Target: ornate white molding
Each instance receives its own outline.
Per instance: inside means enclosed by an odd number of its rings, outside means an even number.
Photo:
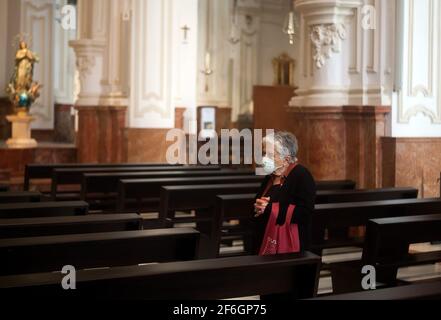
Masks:
[[[354,9],[363,5],[363,0],[295,0],[295,6],[296,10],[301,13],[309,25],[315,25],[337,23],[342,23],[349,17],[354,16]]]
[[[441,90],[439,87],[441,76],[441,69],[438,67],[441,62],[439,55],[434,54],[436,48],[441,48],[441,42],[439,38],[441,7],[436,0],[430,0],[422,4],[414,0],[411,0],[403,6],[403,19],[407,22],[403,24],[403,31],[402,38],[403,44],[404,60],[401,64],[403,85],[397,95],[397,126],[408,127],[412,130],[411,120],[421,114],[425,117],[429,118],[432,125],[437,125],[441,124]]]
[[[76,105],[87,106],[94,106],[100,104],[100,99],[103,90],[101,85],[103,70],[103,57],[106,44],[105,40],[100,40],[83,39],[79,40],[70,41],[69,45],[74,49],[76,57],[76,66],[79,74],[80,86],[80,91],[78,95],[78,100],[76,101]]]
[[[337,53],[341,52],[341,42],[346,39],[346,26],[342,23],[337,24],[323,25],[312,26],[310,37],[314,48],[313,59],[317,68],[320,69],[325,65],[326,59],[330,59],[332,52]]]
[[[96,60],[94,56],[82,55],[84,56],[78,56],[76,64],[79,75],[81,79],[85,79],[88,76],[92,74],[92,71],[96,64]]]

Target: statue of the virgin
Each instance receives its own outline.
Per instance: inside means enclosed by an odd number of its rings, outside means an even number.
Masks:
[[[39,90],[41,86],[38,82],[34,82],[33,79],[34,64],[39,61],[38,57],[28,47],[25,41],[20,40],[19,44],[19,48],[16,52],[14,74],[13,74],[6,90],[12,103],[18,112],[28,112],[31,105],[39,96]]]

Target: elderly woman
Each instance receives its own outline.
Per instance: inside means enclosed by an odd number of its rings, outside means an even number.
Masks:
[[[265,137],[263,147],[265,155],[262,162],[266,176],[256,197],[255,207],[255,242],[254,240],[256,254],[265,255],[301,252],[309,249],[310,242],[310,230],[311,216],[313,211],[316,193],[316,187],[313,177],[305,167],[298,163],[297,155],[298,151],[298,145],[296,137],[288,132],[278,132]]]

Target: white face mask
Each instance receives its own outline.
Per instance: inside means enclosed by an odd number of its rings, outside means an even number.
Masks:
[[[262,158],[262,168],[266,174],[271,174],[273,173],[280,168],[281,168],[281,166],[277,167],[276,168],[274,160],[266,156]]]

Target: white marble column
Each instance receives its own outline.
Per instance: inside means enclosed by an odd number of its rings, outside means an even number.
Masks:
[[[356,9],[362,5],[361,1],[357,0],[333,1],[307,0],[297,0],[294,7],[300,14],[300,45],[303,49],[300,54],[299,71],[300,75],[299,88],[296,92],[298,96],[293,98],[291,102],[291,106],[340,106],[348,104],[348,92],[350,85],[350,80],[346,73],[349,68],[349,42],[348,37],[350,32],[351,20],[356,19]]]
[[[298,74],[299,82],[298,96],[293,98],[290,105],[294,107],[321,106],[343,106],[347,105],[366,106],[390,106],[392,94],[394,77],[395,5],[393,1],[361,0],[327,1],[313,0],[297,0],[294,5],[300,16],[300,44],[301,48]]]
[[[102,83],[104,70],[104,55],[106,48],[106,37],[107,7],[107,2],[102,0],[79,0],[77,5],[78,15],[78,32],[77,39],[68,42],[75,52],[76,60],[76,69],[79,74],[80,86],[80,90],[78,94],[78,98],[75,104],[79,106],[96,106],[100,105],[100,100],[103,93]]]
[[[80,84],[80,89],[77,100],[74,104],[81,106],[96,106],[100,105],[100,101],[103,90],[101,85],[103,71],[105,43],[105,40],[93,39],[78,39],[70,42],[70,45],[74,48],[76,57],[76,67],[79,74]]]
[[[128,105],[128,90],[129,84],[128,82],[130,69],[130,38],[131,0],[108,0],[107,38],[106,49],[104,56],[103,81],[102,79],[103,90],[103,94],[101,98],[101,104],[106,105]]]
[[[130,0],[78,0],[78,13],[79,27],[77,40],[70,41],[71,47],[75,50],[77,70],[80,78],[80,91],[76,104],[83,106],[99,105],[104,106],[128,106],[128,83],[130,40],[130,23],[131,15]]]
[[[69,105],[73,105],[75,101],[75,97],[74,93],[75,89],[75,54],[73,49],[69,45],[69,41],[76,39],[76,30],[64,30],[60,21],[54,25],[54,58],[53,62],[54,76],[53,82],[54,92],[54,100],[55,104]],[[55,0],[56,7],[60,19],[62,19],[61,13],[62,11],[62,7],[68,4],[68,0]]]

